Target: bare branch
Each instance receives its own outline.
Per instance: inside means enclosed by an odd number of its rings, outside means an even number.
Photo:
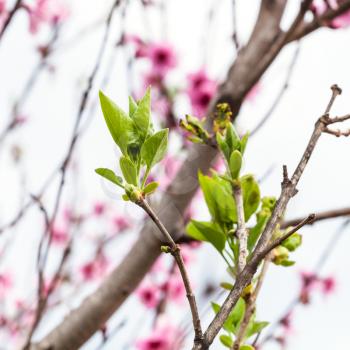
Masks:
[[[135,203],[138,205],[146,212],[156,225],[164,236],[170,245],[170,252],[173,256],[179,268],[186,291],[187,298],[189,303],[192,316],[193,324],[195,335],[194,344],[201,344],[203,340],[203,335],[198,310],[194,293],[193,293],[188,274],[181,254],[181,250],[179,245],[177,245],[171,236],[156,214],[145,200],[142,198]]]

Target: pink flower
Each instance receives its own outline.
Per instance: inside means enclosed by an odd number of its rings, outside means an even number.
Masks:
[[[138,296],[140,300],[146,307],[151,309],[156,307],[158,305],[160,298],[160,292],[158,287],[154,285],[148,284],[144,284],[136,291],[136,295]]]
[[[85,264],[80,268],[80,272],[82,276],[82,278],[86,281],[91,281],[100,277],[103,277],[106,272],[109,265],[109,261],[108,260],[104,254],[100,253],[95,259]]]
[[[67,230],[62,227],[53,226],[51,230],[52,240],[53,243],[58,245],[62,245],[66,243],[69,239],[69,235]]]
[[[68,9],[64,3],[58,0],[37,0],[33,6],[25,6],[29,14],[29,21],[30,31],[33,35],[37,32],[41,24],[46,23],[46,24],[55,25],[63,21],[67,18],[69,13]]]
[[[186,291],[181,277],[180,274],[176,273],[176,274],[172,276],[169,280],[165,282],[162,288],[167,294],[170,300],[176,303],[182,303],[184,300],[186,295]]]
[[[5,272],[0,274],[0,297],[4,297],[4,296],[12,286],[13,284],[11,275],[7,272]]]
[[[162,189],[166,189],[170,183],[171,183],[181,166],[181,161],[170,155],[167,155],[162,162],[162,164],[164,167],[164,176],[160,179],[159,177],[160,186]]]
[[[217,83],[213,80],[209,78],[203,69],[199,71],[188,75],[188,79],[189,85],[187,91],[192,107],[194,115],[195,114],[198,116],[204,116],[207,110],[209,104],[211,100],[215,94],[217,89]]]
[[[100,202],[96,202],[94,205],[93,210],[93,214],[96,216],[101,216],[105,211],[106,207],[104,203]]]
[[[331,277],[327,277],[320,280],[321,285],[321,289],[324,295],[329,295],[333,293],[336,287],[336,281],[334,277],[330,276]]]
[[[169,326],[164,326],[162,327],[158,327],[152,331],[151,335],[143,339],[136,342],[136,348],[139,350],[178,350],[182,347],[179,339],[181,339],[180,335],[181,335],[179,331],[173,327]]]
[[[153,71],[157,73],[162,76],[163,76],[170,70],[176,66],[177,62],[176,54],[170,44],[166,43],[151,43],[147,48],[147,56],[151,62]]]
[[[118,231],[121,232],[126,230],[132,227],[132,225],[125,217],[121,216],[118,216],[113,219],[113,222]]]
[[[6,0],[0,0],[0,15],[1,15],[5,12],[6,6]]]

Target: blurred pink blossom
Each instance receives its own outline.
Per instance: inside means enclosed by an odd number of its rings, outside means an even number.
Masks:
[[[5,13],[6,5],[6,0],[0,0],[0,15],[3,15],[4,11]]]
[[[101,253],[93,260],[86,263],[80,268],[80,272],[84,281],[91,281],[95,279],[103,277],[105,274],[109,265],[109,261],[105,255]]]
[[[178,303],[183,303],[184,300],[186,295],[186,291],[180,274],[176,273],[177,274],[172,275],[170,279],[166,281],[163,287],[167,294],[167,295],[171,301]]]
[[[96,216],[101,216],[105,211],[106,207],[104,203],[100,202],[96,202],[93,207],[93,214]]]
[[[322,291],[324,295],[329,295],[333,293],[336,287],[336,281],[334,277],[330,276],[320,280],[321,286],[321,291]]]
[[[246,100],[250,102],[255,102],[255,101],[257,97],[261,92],[262,90],[261,83],[258,82],[253,86],[247,94],[246,96]]]
[[[150,59],[152,66],[153,71],[161,76],[163,76],[170,70],[174,68],[177,64],[177,58],[172,46],[168,43],[150,43],[147,48],[146,56]]]
[[[13,285],[12,281],[12,277],[10,273],[8,272],[2,272],[4,273],[0,273],[0,297],[4,297],[4,296],[9,290],[12,286]]]
[[[113,220],[114,225],[117,229],[120,232],[124,231],[132,227],[130,220],[127,220],[124,216],[118,215]]]
[[[189,74],[188,77],[188,86],[187,93],[189,97],[192,107],[193,112],[196,116],[200,117],[204,116],[207,110],[209,104],[211,100],[215,94],[217,90],[217,84],[214,80],[210,79],[205,71],[202,69],[197,72]]]
[[[53,226],[51,230],[52,240],[53,243],[58,245],[62,245],[69,241],[69,237],[68,230],[62,227],[57,226]]]
[[[160,291],[158,287],[149,283],[145,283],[139,287],[136,292],[136,294],[142,303],[142,304],[151,309],[156,307],[158,305],[160,298]]]
[[[155,328],[149,336],[137,341],[136,344],[136,348],[139,350],[177,350],[181,348],[181,345],[179,339],[181,339],[179,330],[171,326],[163,326]]]
[[[55,25],[63,21],[68,17],[69,13],[68,8],[65,3],[59,0],[36,0],[35,4],[32,6],[27,5],[25,8],[28,10],[29,16],[29,22],[30,32],[34,35],[39,29],[40,25],[45,23],[51,25]]]

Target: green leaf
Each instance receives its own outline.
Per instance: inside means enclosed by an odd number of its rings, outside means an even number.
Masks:
[[[222,282],[221,284],[220,282],[220,286],[224,289],[231,291],[233,289],[233,285],[230,283],[226,282]]]
[[[231,349],[233,345],[233,341],[231,337],[227,335],[223,334],[222,336],[221,334],[219,338],[222,344],[230,349]]]
[[[255,350],[255,348],[253,346],[249,345],[243,345],[241,346],[240,346],[239,350]]]
[[[94,170],[96,173],[112,182],[118,186],[122,188],[124,188],[123,183],[123,179],[115,174],[113,171],[107,168],[98,168]]]
[[[235,203],[232,195],[231,186],[228,182],[218,177],[211,177],[203,175],[199,171],[199,182],[204,195],[204,197],[210,213],[214,221],[218,222],[221,226],[225,223],[231,223],[237,221],[237,216]]]
[[[231,152],[229,147],[226,142],[225,138],[218,132],[217,131],[216,136],[217,143],[220,149],[225,157],[227,161],[229,161]]]
[[[240,144],[240,139],[232,123],[229,123],[226,130],[226,142],[229,148],[230,152],[230,154],[235,150],[239,148]]]
[[[245,311],[246,308],[244,299],[240,297],[235,306],[226,320],[223,326],[224,329],[230,332],[236,333],[239,328],[239,326],[242,321],[244,317]]]
[[[233,179],[237,179],[239,175],[240,170],[242,165],[242,157],[241,153],[237,150],[236,150],[234,151],[233,151],[230,157],[229,164],[231,175]]]
[[[129,96],[129,117],[133,117],[132,116],[137,108],[137,104],[135,100],[134,100],[132,96]]]
[[[141,156],[146,165],[149,170],[157,163],[162,160],[166,153],[168,140],[168,129],[163,129],[153,135],[147,139],[142,146],[141,151]]]
[[[99,92],[100,102],[101,106],[104,117],[109,130],[115,142],[119,147],[124,155],[128,154],[127,153],[127,145],[135,140],[133,121],[127,116],[125,112],[121,109],[110,99],[101,91]]]
[[[248,221],[251,216],[257,209],[259,205],[260,201],[260,191],[259,186],[257,182],[252,175],[246,175],[242,177],[241,177],[240,181],[241,183],[243,195],[243,201],[245,217],[245,220]]]
[[[240,150],[242,155],[244,154],[248,140],[249,136],[249,133],[246,133],[242,138],[240,144]]]
[[[260,333],[263,329],[269,325],[269,322],[256,322],[253,320],[254,321],[250,324],[249,325],[247,329],[246,338],[248,338],[255,334]]]
[[[198,240],[210,242],[219,252],[222,252],[225,246],[226,240],[226,236],[221,230],[220,226],[218,224],[211,222],[204,222],[192,220],[187,226],[186,229],[187,234],[192,237]]]
[[[150,102],[151,104],[150,95],[150,88],[148,88],[145,94],[142,99],[138,102],[137,107],[133,114],[132,113],[132,118],[137,131],[140,137],[141,143],[145,140],[147,135],[148,135],[150,124],[150,111],[151,107]]]
[[[300,234],[296,233],[293,234],[285,240],[283,241],[281,245],[286,248],[291,252],[295,251],[302,243],[302,237]]]
[[[220,311],[221,307],[220,305],[214,302],[211,302],[211,305],[214,312],[216,314]]]
[[[153,182],[149,183],[143,190],[143,193],[146,195],[148,195],[152,193],[156,190],[159,185],[159,183],[157,182]]]
[[[136,186],[137,186],[137,172],[136,167],[133,162],[129,159],[125,157],[121,157],[120,160],[120,167],[123,174],[124,178],[128,184],[132,184]]]

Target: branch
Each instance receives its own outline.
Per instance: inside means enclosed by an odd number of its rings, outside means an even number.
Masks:
[[[16,1],[12,9],[8,14],[0,30],[0,42],[3,37],[4,34],[12,20],[16,12],[21,8],[22,4],[22,0],[16,0]]]
[[[335,9],[330,9],[328,10],[320,16],[315,17],[311,22],[302,22],[296,29],[293,35],[291,35],[287,42],[289,42],[301,39],[302,38],[323,26],[327,25],[332,20],[350,10],[350,1],[348,0],[342,3]]]
[[[282,187],[282,191],[273,211],[269,221],[260,237],[256,247],[252,254],[250,261],[246,265],[244,269],[238,276],[234,286],[224,302],[220,310],[216,315],[204,334],[204,342],[198,346],[195,344],[192,350],[204,350],[208,349],[225,322],[231,311],[236,304],[245,287],[251,282],[261,262],[272,249],[277,245],[281,243],[280,238],[268,246],[268,244],[277,225],[286,209],[287,205],[290,200],[297,192],[296,187],[310,159],[318,140],[326,126],[332,123],[332,119],[328,115],[336,97],[341,93],[341,89],[337,85],[333,85],[331,98],[326,108],[324,115],[319,118],[315,125],[315,127],[305,151],[291,179],[288,178],[287,167],[284,166]],[[306,223],[314,217],[312,216],[305,220]],[[304,221],[297,227],[304,225]],[[292,230],[286,234],[293,234]],[[288,237],[282,236],[283,240]]]
[[[311,222],[307,224],[310,225],[316,222],[329,219],[342,217],[345,216],[350,216],[350,207],[347,207],[339,209],[325,211],[317,213],[315,213],[315,219]],[[295,218],[297,219],[293,219],[282,222],[281,227],[282,228],[286,228],[288,227],[297,225],[302,219],[300,218]]]
[[[197,306],[195,296],[193,292],[183,259],[181,253],[180,246],[176,244],[172,237],[153,210],[145,200],[142,198],[135,203],[138,205],[146,212],[156,225],[164,236],[170,245],[170,252],[173,256],[179,268],[181,275],[185,288],[187,297],[190,307],[195,335],[194,344],[201,344],[203,340],[203,335]]]
[[[238,273],[240,273],[245,267],[248,254],[247,243],[247,231],[245,223],[242,188],[241,188],[240,184],[234,184],[233,187],[233,195],[235,200],[237,213],[237,232],[239,248],[238,267]]]

